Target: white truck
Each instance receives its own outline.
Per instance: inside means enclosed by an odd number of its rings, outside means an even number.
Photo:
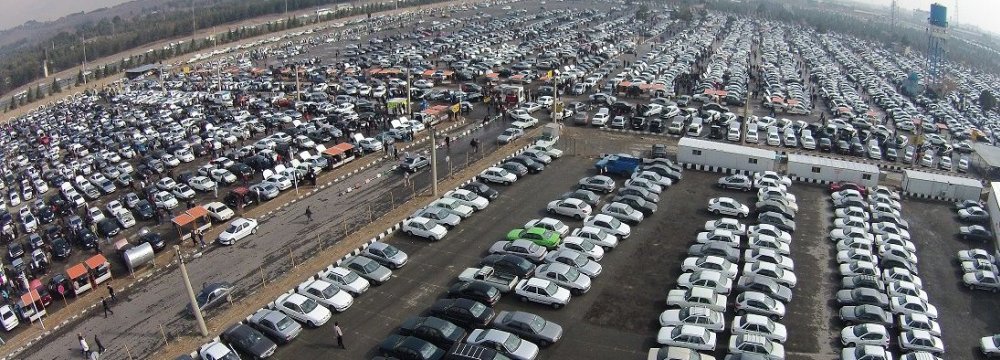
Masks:
[[[481,268],[468,268],[461,272],[458,278],[460,281],[473,282],[480,282],[485,283],[496,288],[502,293],[508,293],[515,287],[520,279],[516,276],[497,272],[490,266],[485,266]]]

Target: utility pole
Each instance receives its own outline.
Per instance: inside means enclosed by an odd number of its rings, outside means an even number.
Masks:
[[[296,94],[295,96],[296,102],[300,101],[301,99],[300,83],[299,76],[299,66],[295,64],[294,69],[295,74],[296,90]]]
[[[83,82],[85,86],[87,83],[87,64],[86,43],[86,39],[85,35],[82,36],[83,56],[83,67],[82,71],[83,77]]]
[[[406,92],[407,92],[406,100],[407,114],[411,120],[413,115],[412,112],[412,108],[410,104],[411,100],[411,79],[409,62],[407,59],[406,63]],[[433,130],[430,135],[433,137]]]
[[[191,0],[191,10],[192,32],[192,48],[195,44],[197,26],[196,28],[195,8],[195,5],[194,0]]]
[[[200,309],[197,303],[196,297],[189,277],[184,259],[181,253],[179,244],[173,246],[178,260],[185,287],[187,292],[192,309],[202,337],[207,337],[209,333]]]
[[[438,168],[437,164],[436,141],[436,130],[433,125],[430,128],[431,162],[432,174],[432,193],[435,198],[439,196],[438,187]]]
[[[553,95],[553,103],[551,109],[550,118],[552,122],[557,122],[556,116],[557,112],[557,107],[559,102],[558,99],[558,93],[559,93],[557,77],[559,72],[556,70],[552,70]]]

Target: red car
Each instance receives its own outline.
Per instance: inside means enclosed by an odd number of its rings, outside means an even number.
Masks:
[[[843,190],[851,189],[855,190],[859,192],[861,196],[867,196],[867,188],[858,184],[850,182],[836,182],[831,184],[829,188],[831,192],[837,192]]]

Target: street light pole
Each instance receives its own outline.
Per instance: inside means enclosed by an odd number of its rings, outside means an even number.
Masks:
[[[434,198],[438,197],[438,168],[437,163],[436,140],[436,130],[432,125],[430,128],[431,162],[432,178],[432,191]]]
[[[202,337],[206,337],[209,335],[208,330],[201,311],[198,306],[195,294],[187,271],[185,262],[181,253],[179,245],[174,245],[173,247],[177,256],[184,284],[189,298],[190,304]]]

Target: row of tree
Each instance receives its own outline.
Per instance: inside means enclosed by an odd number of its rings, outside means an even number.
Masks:
[[[173,2],[169,10],[152,11],[126,20],[118,16],[80,25],[73,32],[65,31],[50,38],[33,43],[23,41],[0,48],[0,94],[9,92],[44,77],[43,62],[47,57],[50,72],[54,73],[81,65],[85,58],[95,59],[141,48],[148,44],[169,39],[181,39],[192,36],[195,29],[218,26],[285,11],[286,0],[217,0],[195,11],[181,5],[188,0]],[[388,10],[396,4],[388,2],[366,4],[320,17],[299,18],[293,17],[261,26],[231,28],[209,40],[203,38],[185,41],[181,45],[150,50],[141,55],[124,58],[118,63],[98,66],[101,74],[96,70],[86,76],[97,78],[116,74],[133,66],[157,62],[177,55],[196,52],[217,45],[336,18]],[[312,7],[344,3],[344,0],[287,0],[287,8],[289,12]],[[19,106],[34,90],[17,97],[6,106]],[[406,6],[433,3],[443,0],[405,0]],[[81,72],[77,79],[82,83],[84,74]],[[36,98],[44,96],[47,92],[35,94]]]

